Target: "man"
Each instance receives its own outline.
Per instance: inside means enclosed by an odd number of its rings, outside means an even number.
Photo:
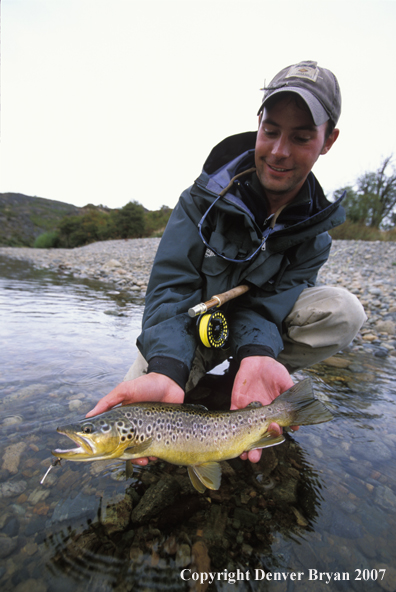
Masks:
[[[231,355],[238,366],[231,397],[231,409],[242,408],[257,399],[265,405],[294,384],[289,372],[315,363],[335,353],[350,343],[365,320],[365,314],[358,300],[344,289],[332,287],[314,287],[318,271],[328,258],[331,242],[328,230],[344,221],[344,211],[339,200],[331,205],[311,171],[317,159],[331,149],[340,134],[336,126],[341,110],[340,90],[334,74],[309,60],[286,68],[277,74],[266,89],[260,110],[258,133],[250,132],[227,138],[213,149],[194,185],[184,192],[172,214],[157,253],[148,287],[142,330],[137,342],[140,354],[124,381],[98,403],[88,416],[103,412],[117,404],[141,401],[183,402],[185,395],[207,371]],[[198,340],[194,322],[187,313],[189,308],[242,283],[249,286],[249,291],[224,306],[230,327],[230,335],[227,350],[207,349]],[[257,463],[261,454],[258,449],[241,456]],[[270,428],[276,434],[282,431],[276,423]],[[139,464],[146,464],[148,459],[139,459]]]

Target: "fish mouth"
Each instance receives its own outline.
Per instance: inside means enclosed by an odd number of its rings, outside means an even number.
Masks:
[[[76,456],[80,458],[82,457],[89,458],[93,458],[96,456],[96,452],[91,444],[89,440],[75,434],[71,434],[66,431],[62,430],[61,428],[57,428],[58,433],[62,434],[70,438],[78,447],[67,449],[55,449],[52,453],[55,457],[69,459]]]

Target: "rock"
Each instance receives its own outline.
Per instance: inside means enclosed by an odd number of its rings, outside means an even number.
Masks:
[[[190,546],[187,544],[181,544],[178,548],[176,553],[175,562],[177,569],[181,569],[185,567],[190,564],[191,560],[191,553]]]
[[[20,423],[24,420],[23,419],[21,416],[17,415],[13,415],[5,418],[4,419],[1,426],[6,427],[19,424]]]
[[[67,520],[78,519],[84,517],[93,517],[96,515],[98,507],[98,502],[97,498],[89,497],[79,492],[74,498],[67,498],[59,501],[54,510],[53,514],[48,523],[48,526],[55,523]]]
[[[394,335],[396,332],[396,324],[393,322],[389,320],[385,321],[378,321],[375,326],[376,331],[382,333],[382,332],[386,333],[390,335]]]
[[[137,523],[142,523],[157,515],[173,502],[180,490],[180,486],[178,482],[168,475],[164,475],[161,479],[149,487],[144,494],[137,506],[133,510],[131,516],[132,522]]]
[[[393,456],[391,451],[383,442],[379,441],[372,441],[366,443],[364,451],[365,458],[371,462],[376,463],[379,461],[386,461],[390,460]],[[358,458],[361,453],[361,449],[356,447],[358,446],[354,444],[353,449]]]
[[[197,540],[193,545],[191,551],[192,561],[190,569],[191,569],[191,572],[202,573],[209,573],[210,569],[211,563],[209,555],[208,550],[203,540]],[[205,592],[209,584],[208,581],[202,583],[198,582],[194,582],[195,585],[191,588],[195,592]]]
[[[101,522],[109,535],[124,530],[128,525],[131,519],[132,503],[132,499],[128,496],[126,496],[118,502],[107,505],[105,501],[102,504]]]
[[[12,538],[7,536],[0,536],[0,559],[3,559],[7,557],[16,549],[17,545],[18,542],[17,537]]]
[[[28,498],[28,502],[33,505],[35,505],[45,500],[50,494],[50,490],[41,487],[37,488],[31,492]]]
[[[332,356],[332,357],[325,359],[322,363],[332,367],[339,368],[348,368],[348,367],[351,363],[351,361],[340,357]]]
[[[380,347],[376,349],[374,353],[374,356],[380,358],[384,358],[388,356],[389,352],[388,348]]]
[[[0,498],[8,498],[13,497],[19,495],[25,491],[27,487],[27,482],[23,480],[17,481],[10,481],[0,484]]]
[[[298,481],[294,479],[288,479],[271,491],[270,496],[274,501],[280,502],[284,502],[290,504],[296,503],[297,499],[297,495],[296,493],[297,489]]]
[[[22,551],[26,553],[28,556],[32,556],[33,555],[37,552],[38,548],[38,547],[37,543],[35,543],[29,542],[31,543],[27,543],[22,549]]]
[[[360,524],[344,516],[340,513],[334,513],[332,523],[330,527],[330,533],[344,538],[351,539],[360,538],[363,534],[363,530]]]
[[[291,510],[292,510],[296,517],[297,524],[304,527],[308,525],[308,522],[302,515],[295,507],[291,506]]]
[[[386,570],[383,579],[379,576],[378,582],[382,589],[388,592],[393,592],[396,588],[396,570],[393,566],[385,564],[379,564],[375,567],[379,570],[383,569]]]
[[[378,486],[376,490],[375,497],[375,502],[382,508],[387,511],[394,512],[396,508],[396,496],[390,488],[386,486]]]
[[[14,592],[47,592],[48,587],[46,583],[42,580],[32,579],[34,578],[30,578],[20,583],[14,588]]]
[[[121,262],[115,259],[111,259],[108,261],[103,265],[102,264],[102,269],[106,271],[107,270],[111,270],[122,266]]]
[[[12,444],[5,448],[5,452],[3,457],[3,461],[2,468],[8,470],[12,474],[17,474],[21,455],[25,449],[27,445],[25,442],[21,441],[14,444]]]
[[[82,406],[83,406],[83,402],[81,400],[77,399],[73,399],[73,400],[69,402],[69,409],[71,412],[75,412],[79,411]]]

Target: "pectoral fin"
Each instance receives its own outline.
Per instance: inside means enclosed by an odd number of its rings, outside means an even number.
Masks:
[[[188,472],[193,486],[202,494],[206,488],[214,490],[219,489],[221,482],[221,468],[219,463],[213,462],[209,462],[198,465],[193,465],[188,467]]]
[[[131,461],[132,460],[126,460],[125,464],[126,478],[127,479],[128,479],[132,478],[134,470],[134,467]]]
[[[283,443],[285,441],[285,437],[282,435],[278,436],[274,436],[267,432],[267,433],[258,440],[254,442],[250,445],[249,450],[258,449],[269,447]]]
[[[133,444],[124,450],[123,454],[119,458],[127,460],[130,459],[139,458],[149,448],[152,442],[153,438],[151,437],[142,442]]]

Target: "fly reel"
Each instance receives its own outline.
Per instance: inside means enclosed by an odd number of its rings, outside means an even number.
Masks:
[[[210,348],[220,348],[224,346],[228,337],[229,333],[228,323],[224,314],[221,310],[207,313],[200,315],[197,321],[197,326],[199,338],[205,347]]]

